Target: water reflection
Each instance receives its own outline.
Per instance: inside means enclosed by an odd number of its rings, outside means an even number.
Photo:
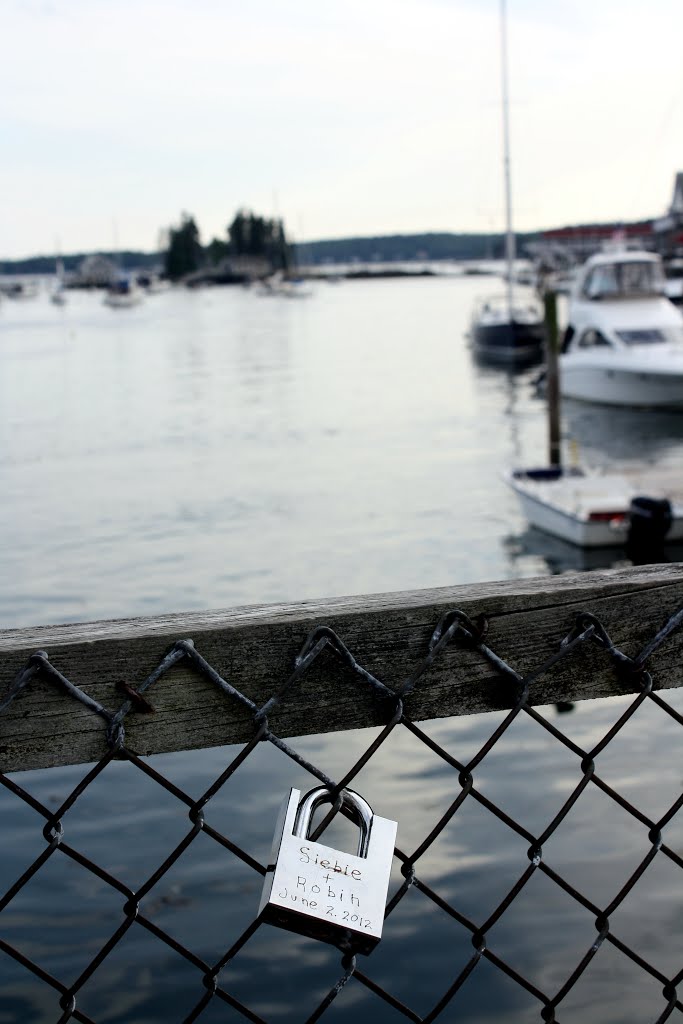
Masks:
[[[502,543],[512,567],[531,556],[543,564],[539,574],[555,575],[564,573],[617,568],[632,564],[623,548],[582,548],[546,533],[530,525],[527,529],[517,534],[510,534],[503,539]]]
[[[681,445],[683,441],[683,415],[674,412],[605,406],[566,399],[562,403],[562,413],[566,435],[577,442],[581,453],[588,463],[610,465],[632,461],[645,462],[662,462],[673,458],[680,460]]]
[[[616,569],[634,565],[673,563],[683,562],[683,543],[667,544],[650,552],[631,553],[623,547],[582,548],[546,533],[530,525],[520,533],[506,535],[501,543],[513,569],[526,564],[531,558],[535,561],[538,575],[556,575],[569,572],[581,572],[602,569]]]
[[[136,890],[191,830],[186,807],[126,762],[113,762],[63,816],[66,843]],[[3,938],[68,985],[122,922],[123,895],[58,851],[2,912]],[[216,963],[254,918],[263,878],[206,834],[200,833],[142,901],[142,914],[208,963]],[[528,841],[469,797],[418,862],[418,877],[478,927],[529,868]],[[184,1019],[203,995],[201,973],[135,923],[83,989],[78,1006],[94,1019],[112,1024],[163,1024]],[[428,1013],[473,955],[470,930],[447,915],[418,890],[411,890],[387,921],[383,940],[360,969],[422,1016]],[[549,994],[557,991],[596,937],[593,917],[548,878],[534,875],[486,938],[489,949]],[[476,790],[535,836],[542,833],[582,777],[579,755],[556,741],[528,717],[520,717],[474,771]],[[267,1020],[293,1024],[307,1018],[342,972],[334,949],[266,926],[260,929],[220,976],[222,986]],[[589,787],[542,851],[547,863],[600,906],[614,898],[649,848],[647,832],[595,787]],[[415,850],[461,791],[457,772],[405,729],[394,731],[354,784],[380,813],[399,821],[398,845],[407,852]],[[262,744],[206,805],[206,820],[258,860],[267,861],[278,807],[291,785],[307,791],[317,780],[269,745]],[[652,738],[673,743],[680,727],[646,704],[633,724],[598,756],[600,775],[628,799],[655,817],[661,816],[680,791],[679,766],[673,758],[652,760]],[[666,937],[675,934],[676,887],[664,864],[662,873],[648,871],[613,922],[614,932],[668,971],[676,970]],[[487,1023],[538,1019],[540,1004],[499,971],[482,961],[442,1019]],[[55,1024],[57,998],[14,960],[0,956],[0,982],[6,1021]],[[41,818],[6,791],[0,792],[0,815],[13,822],[0,851],[1,878],[15,880],[45,847]],[[237,747],[151,758],[153,766],[196,800],[237,753]],[[588,751],[623,713],[628,697],[604,702],[580,702],[569,716],[549,706],[540,712]],[[504,718],[503,712],[423,724],[428,736],[465,765]],[[339,778],[378,734],[374,729],[292,741],[301,754]],[[578,986],[582,1024],[616,1021],[614,986],[599,969],[584,976]],[[48,807],[55,810],[85,772],[83,767],[21,774],[16,780]],[[344,989],[336,1012],[386,1024],[395,1022],[395,1010],[357,983]],[[658,996],[641,989],[635,969],[623,972],[633,1021],[651,1019]],[[683,823],[673,819],[666,840],[675,847],[683,838]],[[390,888],[392,895],[404,881],[396,862]],[[672,691],[666,696],[680,711],[683,697]]]

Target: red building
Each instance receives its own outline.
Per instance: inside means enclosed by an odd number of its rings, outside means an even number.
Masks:
[[[637,247],[659,252],[665,258],[683,254],[683,172],[679,172],[676,176],[672,201],[668,211],[664,217],[632,223],[588,224],[563,227],[542,232],[538,244],[534,247],[540,256],[553,263],[582,262],[610,241],[621,241],[633,248]]]

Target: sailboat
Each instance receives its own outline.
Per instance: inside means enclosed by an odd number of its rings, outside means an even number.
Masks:
[[[513,293],[516,249],[512,218],[509,123],[506,0],[500,0],[501,32],[502,98],[505,204],[506,214],[506,290],[504,294],[487,297],[478,303],[473,313],[470,328],[470,336],[474,352],[481,361],[495,365],[514,367],[533,364],[543,358],[545,334],[542,312],[534,300],[518,300]]]
[[[67,301],[64,279],[64,268],[62,259],[57,259],[55,272],[56,280],[56,285],[50,296],[50,301],[55,305],[60,306],[64,306]]]

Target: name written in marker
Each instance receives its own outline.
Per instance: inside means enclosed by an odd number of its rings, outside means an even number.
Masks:
[[[351,878],[357,881],[361,881],[362,875],[361,870],[357,868],[348,869],[350,864],[340,865],[336,859],[333,862],[328,859],[320,857],[318,853],[311,856],[309,846],[300,846],[301,857],[299,859],[302,863],[307,864],[312,863],[326,870],[331,870],[335,872]]]

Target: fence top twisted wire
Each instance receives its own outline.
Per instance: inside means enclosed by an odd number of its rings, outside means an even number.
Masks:
[[[14,721],[13,739],[41,724],[26,711],[33,698],[66,706],[74,719],[93,723],[106,751],[56,809],[41,803],[16,780],[0,773],[3,788],[36,815],[46,845],[0,898],[6,933],[0,940],[0,954],[51,989],[59,1006],[59,1024],[74,1019],[88,1024],[89,981],[96,974],[111,991],[110,955],[119,949],[130,929],[143,929],[195,969],[186,1024],[201,1018],[214,999],[229,1006],[244,1019],[263,1023],[264,1016],[237,996],[232,962],[240,960],[265,921],[260,914],[207,960],[150,917],[154,904],[148,899],[201,833],[261,877],[269,869],[215,826],[212,800],[265,740],[325,785],[335,797],[356,778],[396,728],[406,729],[454,774],[446,808],[429,810],[430,830],[415,843],[395,848],[403,879],[391,896],[384,916],[391,919],[411,891],[470,935],[469,953],[450,968],[426,1012],[418,1013],[385,983],[374,961],[367,970],[357,959],[352,936],[330,938],[342,953],[341,974],[321,1001],[305,1010],[309,1024],[319,1020],[349,983],[362,986],[404,1019],[431,1024],[460,996],[483,960],[535,1001],[540,1020],[554,1022],[577,986],[585,985],[591,963],[609,946],[625,957],[630,969],[660,990],[650,999],[647,1020],[661,1024],[683,1008],[678,987],[683,980],[680,964],[664,971],[649,949],[649,933],[629,943],[617,912],[656,859],[683,870],[683,859],[668,837],[668,828],[683,806],[683,794],[654,813],[634,804],[601,773],[602,754],[648,702],[683,727],[683,715],[654,690],[680,685],[683,609],[681,567],[599,575],[588,580],[535,581],[521,598],[514,588],[488,586],[484,609],[474,598],[459,608],[455,591],[442,592],[444,604],[398,601],[402,608],[357,608],[336,620],[294,615],[282,633],[282,622],[218,629],[170,644],[155,636],[150,646],[159,659],[140,681],[120,678],[129,645],[123,640],[57,645],[51,659],[42,648],[29,653],[0,702],[0,723]],[[118,755],[185,807],[189,829],[135,891],[73,844],[71,810]],[[44,966],[46,952],[19,933],[12,908],[54,858],[78,865],[122,898],[121,920],[76,976],[63,981]],[[228,723],[248,721],[247,741],[197,800],[139,756],[127,736],[129,722],[155,720],[169,681],[181,671],[192,674],[193,687],[183,685],[173,699],[185,703],[193,722],[216,694]],[[575,758],[576,785],[553,801],[552,818],[533,832],[488,795],[480,767],[519,716],[526,716]],[[463,892],[424,872],[426,854],[446,834],[452,819],[473,802],[524,841],[517,875],[475,919],[457,906]],[[645,854],[624,874],[620,869],[596,902],[563,872],[548,842],[561,830],[590,786],[630,817],[631,827],[647,838]],[[496,926],[540,874],[587,913],[585,942],[569,970],[540,982],[517,962]],[[362,694],[368,694],[384,727],[338,781],[272,729],[274,718],[292,704],[309,732],[311,710],[329,718],[348,693],[369,724]],[[531,705],[562,692],[594,697],[596,689],[637,693],[603,736],[583,748]],[[426,718],[466,710],[474,691],[476,701],[509,708],[473,756],[462,762],[416,724],[406,709],[411,701]],[[94,681],[85,688],[72,669],[87,669],[95,680],[98,665],[119,697],[116,702],[101,700]],[[309,838],[319,835],[334,812],[334,806]],[[204,704],[187,700],[204,686]],[[253,684],[255,668],[265,695]],[[258,1005],[258,989],[249,996]]]
[[[618,648],[634,656],[683,606],[683,565],[665,565],[382,595],[149,618],[0,631],[0,692],[8,703],[0,720],[0,771],[93,761],[104,755],[125,722],[126,744],[140,755],[250,741],[256,709],[263,709],[282,736],[305,735],[387,723],[386,707],[376,697],[384,684],[401,694],[412,721],[511,707],[515,697],[501,664],[514,665],[520,677],[557,653],[557,637],[567,635],[582,608],[592,608]],[[586,651],[527,681],[532,705],[634,692],[638,683],[627,671],[617,678],[607,659],[581,672]],[[433,656],[455,610],[467,617],[480,639],[485,633],[497,655],[484,660],[464,643]],[[663,686],[679,686],[683,678],[681,633],[651,654]],[[272,702],[284,686],[288,700]],[[335,644],[334,635],[344,636],[344,651]],[[21,701],[12,700],[15,689],[22,692]]]

